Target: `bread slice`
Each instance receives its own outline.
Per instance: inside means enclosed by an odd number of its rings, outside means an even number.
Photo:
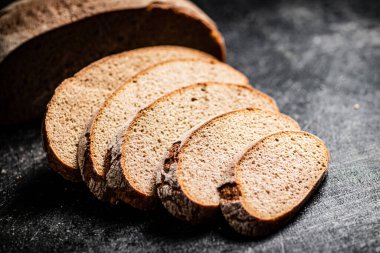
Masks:
[[[236,179],[235,183],[223,185],[220,189],[221,203],[221,209],[226,220],[239,233],[250,236],[261,236],[273,232],[286,223],[300,208],[320,184],[327,172],[329,160],[328,150],[323,142],[318,138],[308,133],[302,132],[281,132],[266,137],[251,146],[238,162],[234,170]]]
[[[73,77],[65,80],[56,90],[54,95],[48,105],[44,120],[43,129],[43,136],[45,148],[50,167],[62,175],[67,179],[73,181],[81,181],[81,177],[77,161],[77,148],[79,139],[85,130],[86,125],[90,120],[92,115],[96,112],[106,99],[116,88],[135,75],[145,69],[161,62],[174,59],[212,59],[213,57],[200,51],[188,48],[176,46],[157,46],[133,50],[107,57],[93,63],[80,71]]]
[[[172,143],[178,139],[185,132],[207,119],[216,115],[233,110],[249,107],[257,107],[269,110],[278,111],[276,104],[270,97],[248,86],[220,83],[201,83],[179,89],[158,99],[152,104],[139,112],[126,129],[121,132],[112,148],[111,168],[107,175],[107,184],[115,194],[112,199],[118,199],[140,209],[154,208],[156,203],[155,184],[157,173],[162,167],[166,155]]]
[[[108,98],[88,127],[86,133],[80,141],[78,152],[78,158],[79,164],[83,178],[93,193],[100,199],[107,199],[106,186],[106,168],[108,168],[106,157],[110,145],[123,125],[127,123],[134,118],[139,110],[145,107],[163,95],[181,87],[198,82],[206,82],[210,81],[235,83],[248,85],[248,81],[246,77],[238,71],[223,63],[215,61],[185,60],[175,60],[160,64],[145,71],[139,74],[124,84]]]
[[[195,48],[209,53],[222,60],[225,58],[225,49],[222,36],[210,18],[190,1],[182,0],[44,0],[42,5],[41,0],[19,0],[0,11],[0,124],[20,122],[42,116],[46,105],[58,84],[92,62],[108,55],[142,47],[158,45],[177,45]]]
[[[157,192],[164,206],[171,214],[180,219],[195,223],[201,222],[214,216],[219,206],[220,199],[217,189],[223,184],[233,180],[233,166],[238,158],[239,153],[243,151],[253,142],[272,133],[284,130],[300,130],[299,125],[291,118],[277,112],[254,109],[243,109],[218,116],[191,130],[178,142],[174,143],[157,180]]]

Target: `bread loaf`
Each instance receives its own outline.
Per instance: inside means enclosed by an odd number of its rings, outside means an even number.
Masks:
[[[19,122],[32,119],[42,115],[46,105],[58,84],[92,62],[108,55],[142,47],[157,45],[178,45],[195,48],[209,53],[222,60],[225,58],[225,49],[222,37],[215,25],[202,11],[189,1],[185,0],[74,0],[19,0],[0,11],[0,124]]]

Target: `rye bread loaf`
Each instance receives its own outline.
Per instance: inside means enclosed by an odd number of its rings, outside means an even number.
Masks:
[[[106,189],[106,174],[109,167],[109,162],[106,158],[109,151],[109,146],[112,142],[122,127],[136,116],[137,112],[150,104],[163,95],[177,89],[194,83],[203,82],[227,82],[248,85],[248,79],[241,73],[229,66],[223,63],[211,60],[175,60],[159,64],[139,74],[131,79],[116,90],[105,102],[88,126],[86,132],[80,140],[78,152],[78,160],[83,178],[95,196],[104,200],[108,199]]]
[[[179,45],[195,48],[209,53],[222,60],[226,57],[223,39],[213,22],[202,11],[189,1],[185,0],[117,0],[108,1],[102,0],[19,0],[0,11],[0,124],[18,122],[28,120],[42,115],[46,105],[58,84],[92,62],[105,56],[137,48],[156,45]]]
[[[178,142],[174,143],[157,178],[157,193],[161,200],[163,205],[171,214],[180,219],[194,223],[198,223],[213,217],[218,210],[220,200],[217,188],[233,179],[233,167],[239,156],[251,143],[275,132],[286,130],[300,130],[299,125],[291,118],[277,112],[256,109],[244,109],[231,112],[218,116],[191,130]]]
[[[111,188],[111,192],[116,193],[113,199],[117,199],[141,209],[154,208],[156,203],[155,184],[157,173],[162,168],[165,157],[172,143],[178,139],[185,132],[204,121],[219,114],[233,110],[250,107],[257,107],[278,112],[276,104],[270,97],[248,86],[220,83],[201,83],[179,89],[160,98],[137,114],[126,129],[122,130],[111,150],[111,166],[107,176],[107,185]]]
[[[322,181],[327,172],[329,160],[328,150],[323,142],[318,138],[308,133],[302,132],[281,132],[266,137],[251,146],[237,163],[234,169],[235,175],[235,182],[224,185],[219,189],[221,198],[221,210],[226,220],[239,233],[250,236],[262,236],[273,232],[286,223],[300,208],[315,190]]]
[[[44,120],[43,129],[43,141],[50,167],[62,175],[67,179],[73,181],[80,181],[81,177],[77,161],[77,148],[79,139],[85,130],[86,124],[90,121],[91,117],[99,108],[105,100],[116,88],[135,75],[147,68],[164,61],[175,59],[212,59],[212,56],[197,50],[176,46],[156,46],[133,50],[103,58],[89,65],[74,75],[74,77],[68,78],[59,85],[48,105]]]

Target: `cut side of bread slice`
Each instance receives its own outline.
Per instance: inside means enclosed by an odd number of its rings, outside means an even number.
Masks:
[[[80,181],[81,177],[77,161],[77,152],[78,142],[92,116],[104,102],[107,97],[118,87],[126,81],[140,72],[163,61],[178,59],[212,59],[212,56],[197,50],[175,46],[157,46],[138,49],[106,57],[91,64],[77,73],[74,77],[65,80],[56,90],[54,95],[48,105],[44,120],[43,129],[43,140],[50,167],[62,175],[67,179],[73,181]]]
[[[241,108],[257,107],[278,112],[276,104],[270,97],[248,86],[220,83],[202,83],[181,88],[158,99],[152,104],[139,112],[126,129],[121,132],[111,150],[111,167],[107,175],[107,184],[116,195],[112,198],[118,199],[140,209],[153,208],[156,201],[155,186],[157,173],[162,168],[165,157],[172,143],[193,127],[216,115]]]
[[[46,105],[58,84],[92,62],[108,55],[143,47],[159,45],[176,45],[194,48],[208,53],[223,61],[225,56],[225,49],[223,39],[216,26],[209,17],[190,1],[183,0],[45,0],[42,5],[41,0],[20,0],[0,10],[0,124],[16,123],[42,116]]]
[[[106,159],[109,146],[116,137],[122,126],[131,121],[140,110],[152,103],[161,96],[174,90],[194,83],[207,82],[224,82],[242,84],[248,85],[248,79],[241,73],[229,66],[220,62],[209,60],[174,60],[159,64],[139,74],[131,79],[120,87],[108,98],[94,118],[89,124],[85,134],[80,140],[78,152],[78,160],[83,178],[93,193],[100,199],[107,199],[106,182],[106,174],[109,167],[109,163]]]
[[[157,193],[161,200],[163,205],[171,214],[180,219],[194,223],[198,223],[212,217],[218,210],[220,200],[218,192],[218,187],[233,180],[233,168],[241,153],[253,142],[275,132],[286,130],[300,130],[299,125],[291,118],[277,112],[255,109],[244,109],[231,112],[218,116],[192,129],[178,142],[174,143],[165,161],[165,165],[157,179]]]
[[[308,133],[302,132],[281,132],[266,137],[253,145],[247,150],[234,168],[235,176],[235,183],[226,184],[219,189],[221,198],[221,210],[228,223],[239,233],[250,236],[263,236],[275,231],[291,219],[294,215],[317,188],[324,178],[327,172],[329,160],[328,150],[323,142],[318,138]]]

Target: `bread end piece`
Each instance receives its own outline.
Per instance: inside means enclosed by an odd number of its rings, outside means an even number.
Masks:
[[[4,8],[0,14],[0,124],[7,125],[28,121],[42,116],[46,105],[53,94],[56,87],[61,82],[92,62],[96,60],[111,54],[142,47],[157,45],[178,45],[195,48],[209,53],[221,60],[225,60],[226,50],[222,36],[215,25],[208,16],[190,1],[184,0],[122,0],[110,1],[95,0],[45,1],[43,5],[40,0],[20,0]],[[55,67],[46,69],[46,65]]]
[[[156,185],[157,189],[157,194],[165,208],[174,216],[179,219],[195,224],[201,223],[209,219],[216,217],[218,210],[217,206],[200,206],[193,202],[183,193],[177,179],[176,172],[177,167],[179,150],[181,146],[181,142],[180,141],[173,144],[169,151],[163,167],[157,175]]]

